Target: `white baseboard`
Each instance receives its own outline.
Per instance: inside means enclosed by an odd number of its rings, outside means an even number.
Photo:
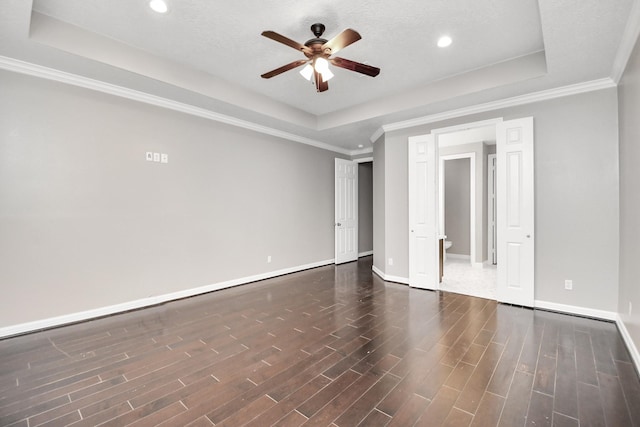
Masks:
[[[640,353],[636,345],[630,335],[622,319],[619,314],[616,317],[616,324],[631,356],[635,366],[637,372],[640,372]]]
[[[372,271],[384,280],[386,281],[404,284],[409,284],[409,279],[404,277],[397,276],[387,275],[381,271],[381,270],[374,266],[372,266]]]
[[[448,258],[455,259],[470,260],[470,255],[455,254],[451,253],[446,253],[446,257]]]
[[[152,297],[140,299],[123,303],[75,313],[14,325],[0,328],[0,338],[12,336],[87,320],[151,306],[170,301],[202,294],[231,287],[267,279],[322,266],[333,264],[335,260],[331,259],[255,275],[184,290]]]
[[[563,313],[572,314],[610,321],[616,321],[618,314],[615,312],[607,311],[575,306],[544,301],[536,300],[534,302],[534,307]]]
[[[362,257],[373,255],[373,250],[369,250],[371,251],[360,252],[358,255],[359,258]]]

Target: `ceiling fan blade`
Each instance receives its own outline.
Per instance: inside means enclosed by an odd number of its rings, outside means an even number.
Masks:
[[[361,39],[361,37],[359,33],[352,29],[348,28],[343,31],[339,34],[327,42],[322,46],[323,51],[330,49],[330,54],[335,54],[340,50]]]
[[[263,36],[278,42],[286,45],[300,51],[307,53],[312,54],[311,49],[306,46],[277,33],[273,31],[264,31],[260,34]]]
[[[373,77],[377,76],[380,72],[379,68],[357,62],[342,58],[338,57],[334,57],[329,60],[332,64],[338,67],[353,71],[367,75]]]
[[[314,71],[315,82],[316,84],[317,92],[323,92],[328,90],[328,83],[327,81],[323,81],[322,77],[320,73],[316,71]]]
[[[266,73],[262,74],[261,77],[267,79],[278,75],[285,72],[303,65],[309,61],[307,60],[298,60],[291,63],[285,65]]]

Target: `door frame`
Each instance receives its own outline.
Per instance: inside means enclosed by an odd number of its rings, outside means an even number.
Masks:
[[[445,161],[452,160],[470,158],[469,162],[470,182],[469,181],[470,201],[469,217],[470,227],[470,264],[475,266],[476,262],[476,181],[476,152],[469,152],[449,155],[439,156],[439,180],[438,184],[439,192],[439,235],[445,236],[445,196],[444,192],[445,178]]]
[[[487,158],[487,240],[487,251],[489,264],[493,265],[497,264],[497,228],[496,205],[496,168],[497,154],[489,154]],[[493,225],[493,233],[491,231]]]
[[[446,134],[469,129],[490,126],[495,126],[497,130],[498,124],[503,122],[503,117],[497,118],[472,122],[440,128],[432,129],[429,133],[410,137],[408,144],[413,140],[418,141],[428,140],[433,146],[431,150],[435,157],[433,161],[437,170],[440,164],[439,157],[439,135]],[[435,195],[431,205],[436,205],[436,212],[440,212],[438,205],[440,198],[437,194],[440,186],[439,182],[433,182],[434,188],[430,190]],[[409,254],[409,267],[410,285],[411,281],[412,264],[414,261],[415,254],[412,254],[410,243]],[[428,288],[436,290],[440,288],[440,283],[436,279],[434,288]],[[412,235],[409,233],[409,241],[411,242]],[[436,171],[436,178],[440,173]],[[410,191],[408,191],[409,198],[411,196]],[[440,262],[436,258],[435,263]],[[436,240],[440,236],[435,236]],[[500,262],[497,267],[500,268]],[[435,257],[438,257],[437,252]]]

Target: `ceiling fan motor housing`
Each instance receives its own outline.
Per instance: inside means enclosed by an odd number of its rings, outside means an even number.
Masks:
[[[325,27],[323,24],[319,23],[314,23],[316,24],[312,24],[310,28],[311,28],[312,33],[317,37],[315,38],[320,38],[324,32],[325,31]]]

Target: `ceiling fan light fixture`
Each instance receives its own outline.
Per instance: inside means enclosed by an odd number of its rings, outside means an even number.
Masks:
[[[322,78],[322,81],[325,82],[329,81],[330,79],[334,77],[334,75],[327,67],[327,69],[320,73]]]
[[[149,3],[149,7],[153,10],[158,13],[165,13],[169,10],[168,9],[167,3],[163,0],[151,0]]]
[[[450,46],[452,44],[452,40],[450,36],[445,35],[439,38],[437,43],[438,47],[442,48]]]
[[[307,64],[300,72],[300,73],[306,80],[311,81],[313,76],[314,69],[311,64]]]
[[[315,59],[314,66],[315,70],[320,73],[323,73],[329,70],[329,65],[328,61],[324,58],[323,57],[319,57]]]

